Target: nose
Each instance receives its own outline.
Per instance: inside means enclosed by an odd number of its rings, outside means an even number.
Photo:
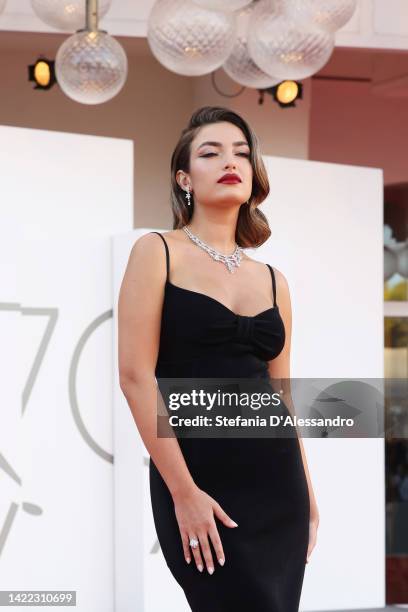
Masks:
[[[236,164],[234,160],[229,160],[227,159],[224,164],[224,168],[230,170],[230,169],[234,169],[236,168]]]

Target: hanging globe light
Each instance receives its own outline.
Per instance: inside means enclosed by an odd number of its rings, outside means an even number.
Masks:
[[[271,10],[273,3],[269,0],[259,0],[254,9],[249,22],[248,47],[251,58],[263,71],[281,80],[288,79],[296,80],[306,78],[317,72],[325,65],[330,57],[334,47],[334,34],[310,22],[297,21],[289,12]]]
[[[188,76],[197,76],[207,74],[219,68],[231,53],[235,39],[235,14],[207,10],[200,7],[189,0],[157,0],[149,16],[147,37],[149,45],[153,54],[160,63],[173,72]]]
[[[32,7],[37,16],[45,23],[50,26],[59,30],[73,32],[83,27],[86,15],[86,4],[85,0],[31,0]],[[111,4],[111,0],[98,0],[98,12],[101,19],[108,11]]]
[[[58,84],[66,95],[74,100],[83,104],[99,104],[107,101],[114,97],[122,88],[126,80],[127,74],[127,56],[121,45],[107,33],[101,30],[95,31],[84,30],[76,33],[71,36],[62,44],[57,53],[55,63],[55,69]]]
[[[384,280],[387,281],[397,272],[398,268],[397,258],[395,254],[392,250],[387,247],[384,247]]]
[[[229,77],[238,83],[245,86],[260,89],[265,89],[273,86],[280,82],[280,80],[267,74],[258,67],[249,55],[247,42],[248,34],[248,27],[250,18],[255,6],[254,2],[237,13],[236,38],[232,52],[222,67]]]
[[[357,5],[357,0],[292,0],[287,3],[287,13],[292,15],[298,19],[311,21],[317,25],[333,32],[344,26],[350,20],[354,13]]]
[[[408,279],[408,243],[404,248],[400,249],[397,254],[397,268],[400,275],[406,279]]]
[[[250,4],[251,0],[193,0],[194,3],[199,6],[206,9],[219,11],[232,12],[240,9]]]

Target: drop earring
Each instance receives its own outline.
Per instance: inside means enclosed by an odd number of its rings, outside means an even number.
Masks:
[[[185,196],[187,200],[187,205],[190,206],[191,204],[190,200],[191,198],[189,186],[187,186],[187,190]]]

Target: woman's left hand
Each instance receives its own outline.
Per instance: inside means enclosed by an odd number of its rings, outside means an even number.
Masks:
[[[311,554],[316,544],[317,536],[317,531],[319,524],[319,514],[316,506],[310,511],[309,532],[309,541],[307,553],[306,563],[308,563]]]

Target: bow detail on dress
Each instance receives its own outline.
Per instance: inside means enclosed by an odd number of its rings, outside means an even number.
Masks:
[[[204,337],[201,342],[209,345],[220,344],[231,341],[253,346],[257,353],[264,359],[270,359],[277,355],[282,349],[285,341],[285,331],[283,323],[280,316],[264,318],[232,314],[227,320],[221,320],[211,323],[206,327]]]

